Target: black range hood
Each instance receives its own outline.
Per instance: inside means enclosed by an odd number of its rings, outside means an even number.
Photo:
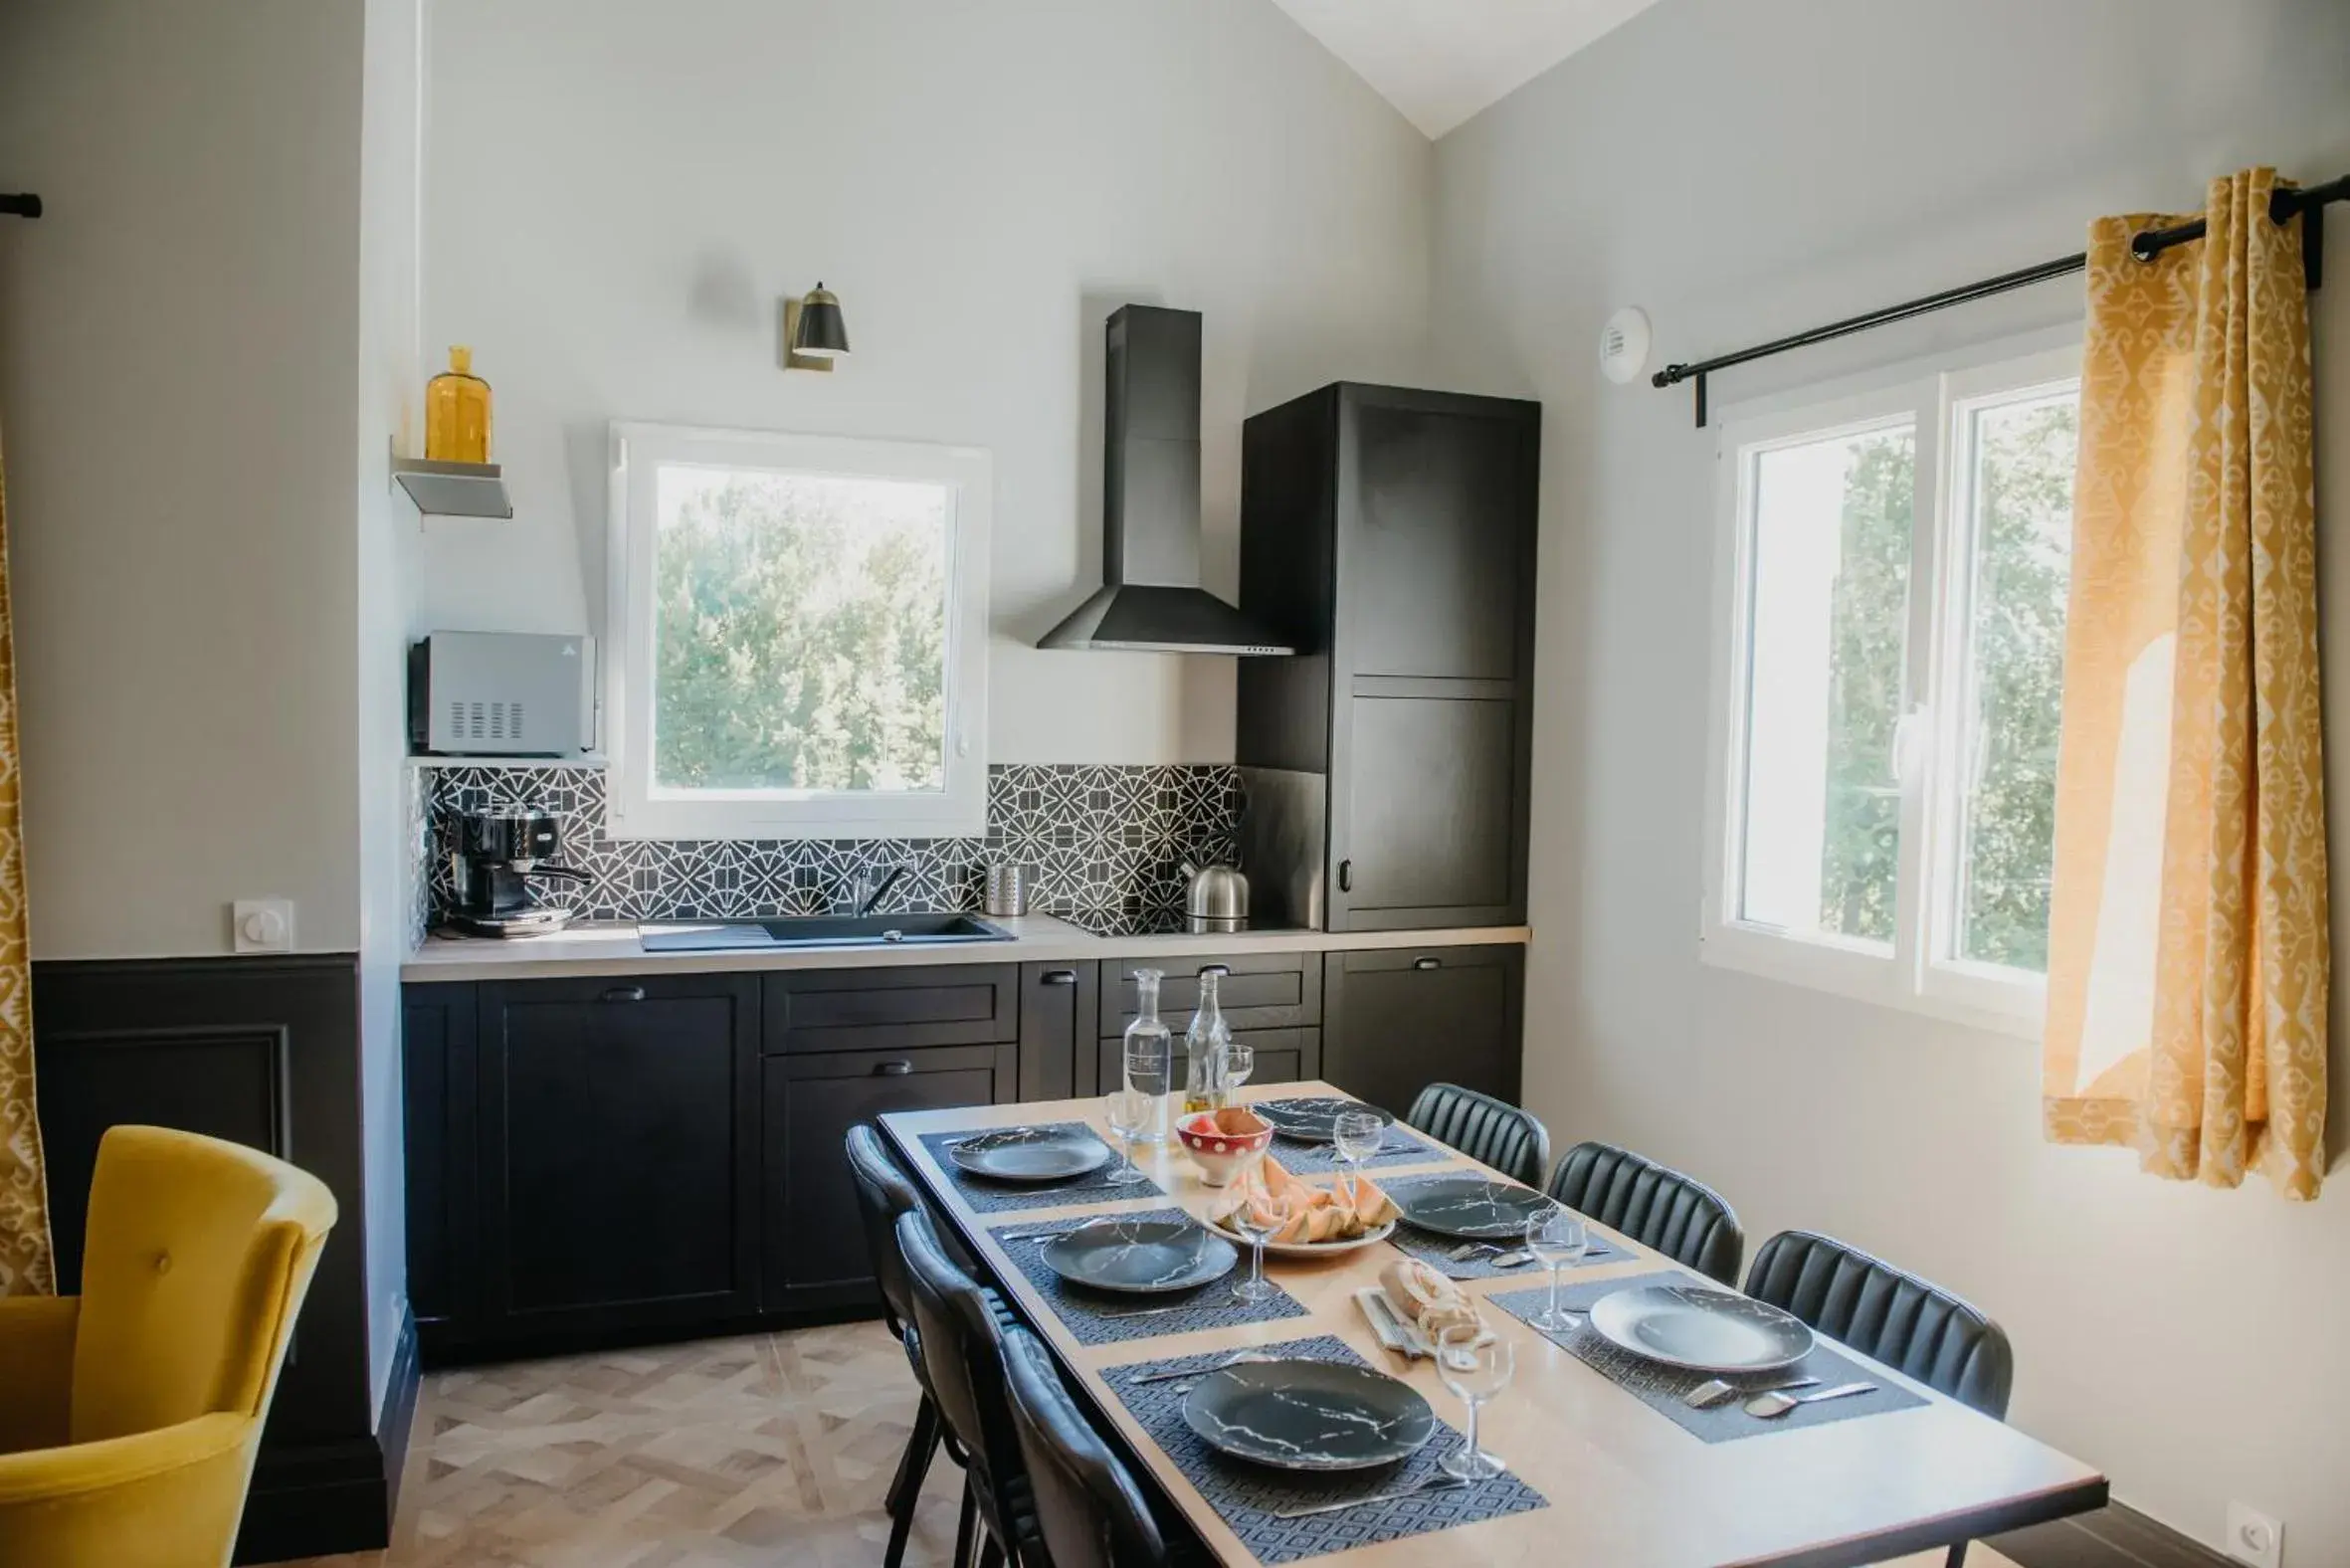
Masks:
[[[1042,648],[1287,656],[1295,651],[1200,586],[1199,512],[1200,485],[1201,314],[1197,312],[1128,303],[1107,318],[1105,355],[1104,585],[1039,641]]]

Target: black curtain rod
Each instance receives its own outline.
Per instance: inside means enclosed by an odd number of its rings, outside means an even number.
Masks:
[[[1694,382],[1695,424],[1702,429],[1708,420],[1707,376],[1716,371],[1991,296],[2085,270],[2085,251],[1976,282],[1698,362],[1669,364],[1652,377],[1653,386],[1665,389],[1685,381]],[[2312,215],[2302,231],[2303,262],[2307,287],[2313,292],[2321,286],[2323,222],[2317,214],[2328,203],[2350,200],[2350,174],[2325,184],[2297,189],[2276,189],[2270,198],[2269,217],[2280,226],[2300,212]],[[2133,237],[2131,248],[2140,261],[2149,261],[2164,251],[2205,237],[2206,222],[2199,219],[2172,228],[2146,231]]]
[[[0,194],[0,215],[18,216],[29,219],[39,218],[43,211],[43,204],[39,195],[28,193],[15,194]]]

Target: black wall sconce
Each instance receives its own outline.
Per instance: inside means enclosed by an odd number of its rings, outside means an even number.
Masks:
[[[43,201],[37,194],[27,193],[0,194],[0,215],[15,216],[31,219],[38,219],[43,213]]]
[[[851,353],[843,313],[838,297],[819,283],[805,297],[785,299],[785,368],[831,372],[835,359]]]

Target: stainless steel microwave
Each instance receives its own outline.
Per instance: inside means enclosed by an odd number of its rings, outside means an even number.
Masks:
[[[411,646],[409,661],[409,729],[412,749],[446,755],[569,757],[594,751],[597,735],[595,641],[587,636],[436,631]]]

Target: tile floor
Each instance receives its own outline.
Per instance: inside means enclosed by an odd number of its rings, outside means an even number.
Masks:
[[[858,1324],[433,1373],[421,1393],[392,1547],[387,1552],[314,1559],[299,1568],[772,1568],[786,1564],[828,1568],[878,1564],[888,1533],[881,1502],[907,1437],[916,1395],[901,1352],[878,1324]],[[961,1471],[940,1459],[917,1511],[907,1564],[936,1568],[951,1558]]]
[[[889,1527],[881,1502],[907,1436],[916,1394],[901,1352],[879,1324],[865,1323],[431,1373],[420,1396],[393,1543],[387,1552],[313,1559],[293,1568],[862,1568],[880,1563]],[[907,1568],[944,1568],[951,1558],[961,1472],[941,1458],[929,1475],[906,1556]],[[2000,1568],[2007,1560],[1978,1545],[1969,1568]],[[1896,1568],[1941,1568],[1942,1552],[1903,1560]]]

